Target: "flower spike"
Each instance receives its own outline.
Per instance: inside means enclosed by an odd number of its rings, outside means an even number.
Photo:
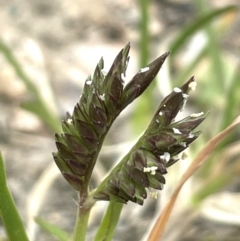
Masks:
[[[119,52],[107,74],[103,72],[104,64],[103,58],[101,58],[95,69],[93,76],[88,76],[85,82],[84,88],[79,103],[75,105],[72,115],[67,113],[67,118],[62,124],[63,134],[55,134],[55,140],[58,151],[52,155],[58,167],[67,181],[77,190],[81,192],[85,192],[86,197],[88,194],[88,187],[95,164],[104,139],[113,122],[123,109],[141,94],[153,80],[167,56],[161,57],[151,64],[147,66],[148,72],[137,74],[124,89],[124,80],[129,59],[130,42]],[[135,85],[139,86],[136,93]]]
[[[154,189],[162,190],[165,183],[164,175],[167,173],[167,168],[178,160],[177,155],[185,149],[199,136],[201,132],[193,130],[207,117],[203,113],[193,114],[180,121],[175,122],[174,120],[179,111],[184,108],[190,90],[195,90],[196,84],[193,77],[188,80],[183,86],[174,88],[173,92],[165,98],[159,106],[152,120],[144,133],[126,156],[119,162],[105,179],[100,183],[98,187],[89,193],[88,190],[89,184],[96,161],[106,135],[114,121],[123,109],[144,92],[154,79],[169,53],[164,54],[142,69],[132,78],[124,88],[124,81],[129,58],[130,43],[128,44],[119,52],[107,74],[103,71],[104,65],[103,59],[101,58],[95,69],[93,76],[87,77],[80,100],[75,106],[72,114],[67,114],[67,119],[62,122],[62,126],[63,134],[55,134],[55,139],[57,150],[53,155],[55,161],[62,174],[72,187],[80,192],[80,207],[89,200],[113,200],[124,203],[131,201],[142,205],[147,196],[147,188],[150,190]]]

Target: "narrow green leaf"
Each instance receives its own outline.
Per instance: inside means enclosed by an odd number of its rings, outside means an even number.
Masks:
[[[42,219],[39,217],[35,217],[34,219],[37,224],[45,231],[50,234],[54,236],[57,240],[62,241],[68,241],[69,239],[69,234],[59,227],[46,221],[47,220]]]
[[[6,177],[4,164],[2,156],[0,151],[0,211],[2,220],[9,240],[14,241],[27,241],[29,240],[25,231],[25,229],[22,221],[9,189],[8,189],[6,181]]]

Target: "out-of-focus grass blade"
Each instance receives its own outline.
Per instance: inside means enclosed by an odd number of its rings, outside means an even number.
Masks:
[[[225,129],[210,140],[206,145],[198,154],[194,160],[185,172],[180,180],[171,197],[169,202],[166,206],[154,225],[154,226],[147,240],[150,241],[158,241],[162,235],[165,227],[169,218],[174,205],[180,191],[185,182],[189,179],[198,168],[206,161],[207,157],[211,154],[218,144],[221,141],[238,125],[240,124],[240,116],[238,116],[231,125],[230,125]]]
[[[24,226],[17,209],[11,194],[7,186],[6,179],[4,164],[2,156],[0,151],[0,208],[1,218],[3,222],[9,240],[14,241],[27,241],[29,240],[25,231],[25,230]]]
[[[211,168],[208,168],[213,172],[210,171],[207,175],[202,178],[201,185],[193,192],[195,192],[192,197],[192,201],[194,205],[198,205],[204,198],[220,190],[229,183],[239,176],[240,172],[239,164],[240,158],[240,140],[236,141],[232,143],[226,147],[226,143],[225,145],[222,144],[229,138],[225,138],[214,152],[215,156],[213,160],[213,164]],[[213,167],[217,165],[217,169]],[[221,149],[219,146],[223,146]]]
[[[214,27],[210,24],[206,24],[204,30],[208,39],[208,50],[209,56],[211,59],[211,64],[214,80],[217,84],[216,85],[220,90],[224,91],[226,83],[226,79],[223,62],[222,61],[221,50],[218,38],[218,32],[220,31],[214,31]],[[200,14],[204,14],[209,8],[209,2],[204,0],[202,1],[195,1],[195,4],[197,9]],[[230,24],[231,21],[225,21],[229,24]],[[225,19],[223,15],[222,19]]]
[[[50,110],[47,108],[46,107],[42,100],[38,98],[31,100],[30,101],[21,103],[21,107],[28,111],[32,112],[33,113],[37,116],[45,123],[54,131],[57,132],[61,131],[60,122],[58,118],[55,115],[51,114]]]
[[[233,170],[229,170],[217,176],[213,176],[217,178],[211,178],[211,180],[199,189],[193,196],[192,201],[194,205],[198,205],[204,198],[214,193],[215,193],[232,180],[233,177],[234,179],[234,175],[232,171]]]
[[[149,8],[150,2],[147,0],[138,0],[140,16],[141,16],[139,24],[139,31],[140,37],[138,46],[139,60],[139,68],[141,68],[147,65],[149,57],[149,48],[150,44],[149,31]],[[132,128],[134,133],[138,135],[142,130],[142,129],[146,128],[145,123],[148,123],[152,112],[152,106],[149,106],[149,102],[154,101],[153,97],[154,97],[152,93],[153,93],[154,86],[156,86],[154,82],[147,88],[149,89],[145,90],[140,99],[136,101],[137,105],[132,116]]]
[[[170,49],[171,53],[170,59],[173,59],[179,50],[182,49],[183,45],[187,39],[191,37],[191,36],[202,28],[216,18],[221,16],[223,14],[230,13],[228,12],[233,12],[237,11],[237,7],[235,6],[230,6],[215,10],[214,10],[199,17],[191,24],[189,25],[184,29],[180,32],[179,37],[178,35],[170,45]]]
[[[12,52],[5,43],[1,40],[0,41],[0,50],[4,55],[7,60],[12,66],[16,72],[16,73],[24,83],[29,91],[35,95],[38,95],[38,92],[36,88],[28,77],[26,73],[23,70],[21,66],[12,53]]]
[[[43,230],[52,235],[58,240],[61,241],[66,241],[70,240],[70,235],[59,227],[48,222],[38,217],[35,217],[35,221]]]
[[[227,92],[224,110],[223,114],[223,118],[221,126],[222,129],[226,127],[234,117],[235,116],[237,115],[236,111],[240,112],[239,111],[240,107],[239,97],[240,89],[240,66],[237,66],[235,74],[231,82],[231,84]]]
[[[139,25],[140,35],[139,48],[140,56],[139,60],[140,60],[139,64],[140,64],[139,68],[146,66],[148,62],[149,52],[149,31],[148,27],[149,19],[149,1],[147,0],[140,0],[139,3],[139,7],[141,14],[140,27]]]
[[[205,47],[192,61],[186,68],[180,71],[175,78],[174,83],[175,86],[180,86],[188,77],[192,75],[192,71],[200,64],[202,59],[206,56],[207,51],[207,47]]]
[[[23,82],[27,88],[34,98],[35,101],[31,103],[26,103],[22,105],[22,107],[29,111],[33,112],[36,115],[50,127],[53,131],[58,132],[60,129],[59,119],[49,110],[47,106],[42,99],[38,90],[31,80],[29,78],[27,74],[25,73],[20,64],[15,57],[12,52],[5,43],[1,40],[0,41],[0,50],[4,55],[8,62],[9,62],[16,72],[16,73]]]

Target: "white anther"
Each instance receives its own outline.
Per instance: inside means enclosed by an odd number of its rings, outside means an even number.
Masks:
[[[154,166],[150,167],[144,167],[143,172],[145,173],[146,172],[150,172],[151,175],[155,175],[156,174],[156,170],[159,168],[157,166]]]
[[[140,73],[146,72],[151,68],[147,67],[144,67],[146,68],[141,68],[140,71]]]
[[[178,130],[180,129],[174,128],[172,128],[174,133],[177,134],[183,134]]]
[[[99,98],[103,101],[105,101],[105,94],[101,94],[103,95],[99,95]]]
[[[194,138],[194,134],[190,133],[189,132],[188,138]]]
[[[67,121],[68,124],[72,124],[73,122],[72,118],[68,118]]]
[[[171,156],[170,157],[170,153],[166,152],[164,152],[164,154],[160,156],[160,159],[165,161],[168,162],[169,161]]]
[[[179,145],[184,146],[182,147],[187,147],[186,142],[180,142]]]
[[[196,118],[204,114],[205,113],[202,112],[198,113],[194,113],[190,115],[190,117],[195,118]]]
[[[87,85],[91,85],[92,84],[92,80],[87,80],[86,83]]]
[[[150,198],[155,199],[159,198],[158,197],[158,193],[155,191],[150,191],[149,194],[150,194]]]
[[[107,75],[107,71],[103,69],[101,69],[101,73],[105,76]]]
[[[196,89],[197,83],[194,81],[190,83],[189,84],[188,86],[190,90],[194,91]]]
[[[179,88],[177,87],[176,87],[172,90],[174,90],[174,92],[179,93],[183,91]]]
[[[121,73],[121,78],[123,82],[126,82],[126,78],[124,73]]]

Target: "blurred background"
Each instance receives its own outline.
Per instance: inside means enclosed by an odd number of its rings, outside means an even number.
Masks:
[[[238,0],[192,0],[170,1],[166,0],[135,0],[95,1],[79,0],[75,1],[45,0],[26,1],[0,0],[0,33],[0,149],[3,154],[7,171],[8,183],[32,240],[51,241],[56,239],[33,222],[33,216],[38,216],[49,222],[59,226],[68,232],[72,232],[75,221],[77,205],[77,195],[60,174],[53,161],[51,153],[56,150],[54,143],[54,132],[61,132],[60,120],[65,118],[66,112],[72,112],[74,105],[78,102],[85,80],[89,74],[93,74],[95,67],[103,55],[107,72],[117,54],[127,43],[131,41],[130,60],[126,79],[130,80],[139,69],[167,51],[171,51],[171,55],[165,63],[156,80],[143,95],[119,117],[109,133],[96,167],[92,182],[92,189],[99,183],[106,173],[146,128],[162,99],[172,91],[173,87],[181,85],[194,75],[198,84],[196,91],[191,94],[185,110],[180,113],[180,118],[192,113],[211,111],[206,120],[201,126],[204,134],[188,149],[188,158],[171,167],[166,178],[167,184],[157,200],[147,199],[143,207],[129,203],[124,207],[114,240],[143,240],[156,216],[167,201],[181,175],[192,160],[210,138],[229,125],[240,114],[240,16]],[[168,241],[207,240],[229,241],[239,240],[240,230],[240,145],[239,138],[239,129],[216,148],[209,159],[185,186],[179,198],[163,239]],[[107,203],[99,202],[93,210],[90,221],[90,230],[88,240],[91,240]],[[4,234],[3,226],[0,221],[0,241]],[[132,215],[128,217],[131,209]]]

